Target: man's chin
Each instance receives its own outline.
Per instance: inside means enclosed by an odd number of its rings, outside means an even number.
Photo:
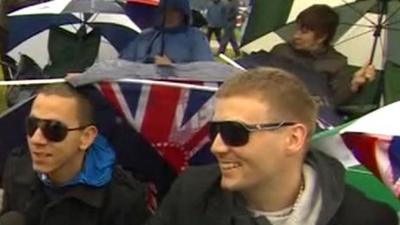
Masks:
[[[238,185],[233,183],[234,182],[227,181],[222,179],[220,183],[221,188],[224,190],[231,191],[235,191],[239,190]]]
[[[33,164],[33,169],[35,172],[47,174],[50,172],[51,172],[51,168],[48,167],[43,165],[39,165]]]

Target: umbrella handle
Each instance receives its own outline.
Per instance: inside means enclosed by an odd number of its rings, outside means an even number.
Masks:
[[[383,1],[379,1],[380,6],[378,22],[376,26],[375,27],[374,36],[374,40],[370,57],[368,65],[369,64],[370,66],[373,62],[378,42],[378,40],[381,36],[382,31],[383,27],[383,18],[385,14],[386,16],[388,9],[388,0],[381,0]]]

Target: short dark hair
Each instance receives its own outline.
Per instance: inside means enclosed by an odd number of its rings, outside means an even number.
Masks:
[[[296,21],[301,28],[306,28],[316,32],[317,35],[321,36],[326,35],[326,38],[323,45],[329,45],[333,38],[336,32],[337,27],[339,23],[339,17],[337,13],[333,9],[327,5],[321,4],[316,4],[309,7],[304,10],[297,16]]]
[[[37,95],[41,94],[46,95],[55,95],[63,97],[69,97],[74,98],[77,102],[78,109],[77,107],[78,112],[77,112],[80,125],[94,124],[93,106],[87,96],[82,93],[78,91],[78,89],[66,83],[59,84],[53,84],[45,85],[39,88]]]
[[[263,102],[265,102],[273,107],[273,119],[280,120],[284,119],[302,123],[307,127],[309,138],[314,133],[317,118],[318,108],[304,83],[294,75],[280,69],[270,68],[256,68],[238,74],[231,79],[223,83],[216,94],[216,98],[225,98],[237,96],[248,96],[256,98]]]

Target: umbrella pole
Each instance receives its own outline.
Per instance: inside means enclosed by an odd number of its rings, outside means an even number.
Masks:
[[[388,4],[388,0],[377,0],[379,3],[379,16],[377,25],[375,27],[374,36],[374,40],[370,57],[368,64],[371,65],[373,62],[379,38],[381,37],[381,35],[383,27],[383,16],[387,14]]]

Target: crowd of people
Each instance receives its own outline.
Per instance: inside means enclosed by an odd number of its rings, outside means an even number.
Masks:
[[[208,132],[211,142],[211,151],[216,159],[216,164],[189,168],[178,177],[154,214],[149,212],[146,186],[118,165],[113,147],[100,132],[94,120],[93,103],[81,92],[68,84],[50,84],[39,89],[26,119],[26,143],[10,152],[3,171],[2,184],[4,191],[0,224],[57,225],[67,224],[164,225],[193,225],[197,224],[244,225],[256,224],[289,225],[301,224],[312,225],[358,224],[369,225],[398,225],[399,219],[396,211],[386,204],[369,198],[345,182],[345,169],[339,161],[321,152],[310,149],[311,138],[316,128],[318,108],[305,84],[294,74],[275,68],[258,68],[235,74],[218,89]],[[207,9],[208,30],[207,35],[191,25],[191,9],[187,0],[169,0],[160,4],[161,13],[153,27],[144,30],[120,55],[121,59],[164,66],[197,61],[213,61],[214,57],[208,42],[213,33],[220,45],[217,53],[224,53],[228,42],[232,44],[235,54],[240,55],[234,32],[238,10],[236,0],[212,0]],[[366,84],[376,78],[374,65],[366,65],[354,73],[347,71],[347,58],[330,46],[338,24],[338,14],[327,5],[313,5],[300,13],[295,20],[296,28],[291,42],[278,45],[270,52],[273,56],[286,61],[299,63],[318,72],[327,83],[333,94],[335,105],[343,104]]]

